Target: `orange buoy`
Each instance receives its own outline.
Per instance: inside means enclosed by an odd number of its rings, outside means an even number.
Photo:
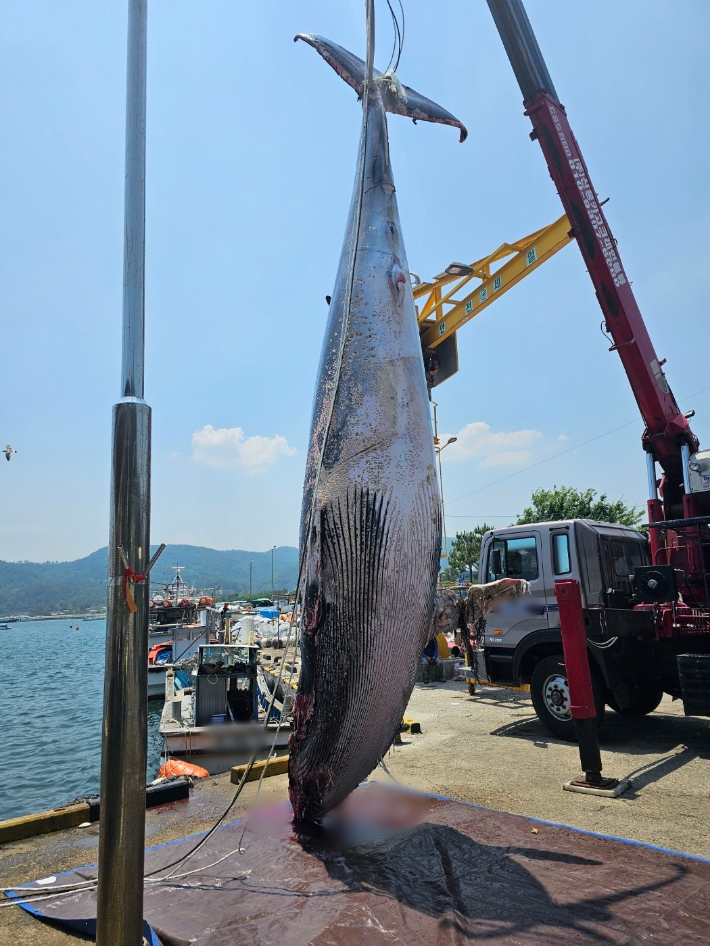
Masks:
[[[180,600],[180,606],[183,607],[189,607],[190,603],[189,599],[184,598]]]
[[[164,777],[189,776],[193,778],[204,778],[209,777],[210,773],[205,769],[194,764],[177,759],[171,758],[161,766],[158,773],[159,777]]]

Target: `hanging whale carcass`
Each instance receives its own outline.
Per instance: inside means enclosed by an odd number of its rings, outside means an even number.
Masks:
[[[393,73],[381,75],[344,49],[320,37],[300,34],[363,98],[363,123],[354,193],[327,324],[316,391],[306,471],[300,536],[303,610],[301,671],[295,705],[289,767],[290,795],[296,821],[316,820],[341,801],[368,775],[391,746],[408,701],[431,622],[441,546],[440,508],[427,390],[412,291],[400,227],[388,146],[386,111],[459,127],[463,141],[467,131],[451,114],[397,81]]]

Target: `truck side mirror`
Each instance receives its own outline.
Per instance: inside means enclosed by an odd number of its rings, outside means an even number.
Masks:
[[[490,554],[490,563],[492,572],[496,575],[502,574],[501,554],[500,549],[493,549]]]

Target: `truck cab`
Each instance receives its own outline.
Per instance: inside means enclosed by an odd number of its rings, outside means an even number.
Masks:
[[[482,541],[478,582],[489,582],[508,577],[527,580],[531,594],[504,601],[489,612],[478,656],[480,679],[501,685],[529,686],[537,715],[551,732],[566,739],[575,737],[562,653],[559,613],[554,587],[555,581],[563,578],[579,580],[598,705],[598,716],[603,716],[605,703],[620,711],[640,709],[650,712],[664,695],[656,667],[651,614],[633,610],[635,603],[634,572],[637,567],[651,564],[647,537],[632,527],[580,519],[516,526],[488,531]]]

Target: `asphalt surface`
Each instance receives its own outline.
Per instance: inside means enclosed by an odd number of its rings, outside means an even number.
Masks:
[[[710,858],[708,779],[710,772],[710,720],[683,716],[682,704],[666,697],[655,712],[641,719],[627,719],[608,709],[600,739],[604,776],[631,778],[632,788],[616,799],[562,792],[562,784],[581,774],[577,745],[552,738],[536,717],[528,694],[487,687],[471,698],[463,684],[449,683],[430,686],[416,685],[407,714],[422,723],[422,736],[406,736],[405,745],[395,750],[387,764],[391,773],[404,783],[426,791],[493,808]]]
[[[472,698],[463,683],[416,685],[407,714],[422,725],[422,734],[403,736],[403,744],[390,753],[386,766],[395,778],[411,787],[463,801],[710,858],[710,840],[706,828],[709,809],[707,789],[710,753],[710,720],[685,718],[681,705],[666,698],[654,714],[639,720],[628,720],[608,710],[602,737],[603,774],[631,778],[632,789],[615,799],[562,792],[562,783],[580,773],[577,746],[556,740],[538,723],[527,694],[484,687]],[[0,887],[7,887],[97,861],[98,823],[86,829],[78,828],[0,847]],[[147,812],[146,841],[148,846],[207,829],[220,816],[234,793],[227,774],[198,782],[189,800]],[[85,940],[48,927],[14,906],[0,906],[0,942],[22,946],[53,946]],[[265,779],[261,793],[264,801],[286,798],[287,776]],[[246,811],[256,795],[256,782],[247,787],[227,820],[235,820]],[[385,781],[389,777],[380,769],[372,777]]]

